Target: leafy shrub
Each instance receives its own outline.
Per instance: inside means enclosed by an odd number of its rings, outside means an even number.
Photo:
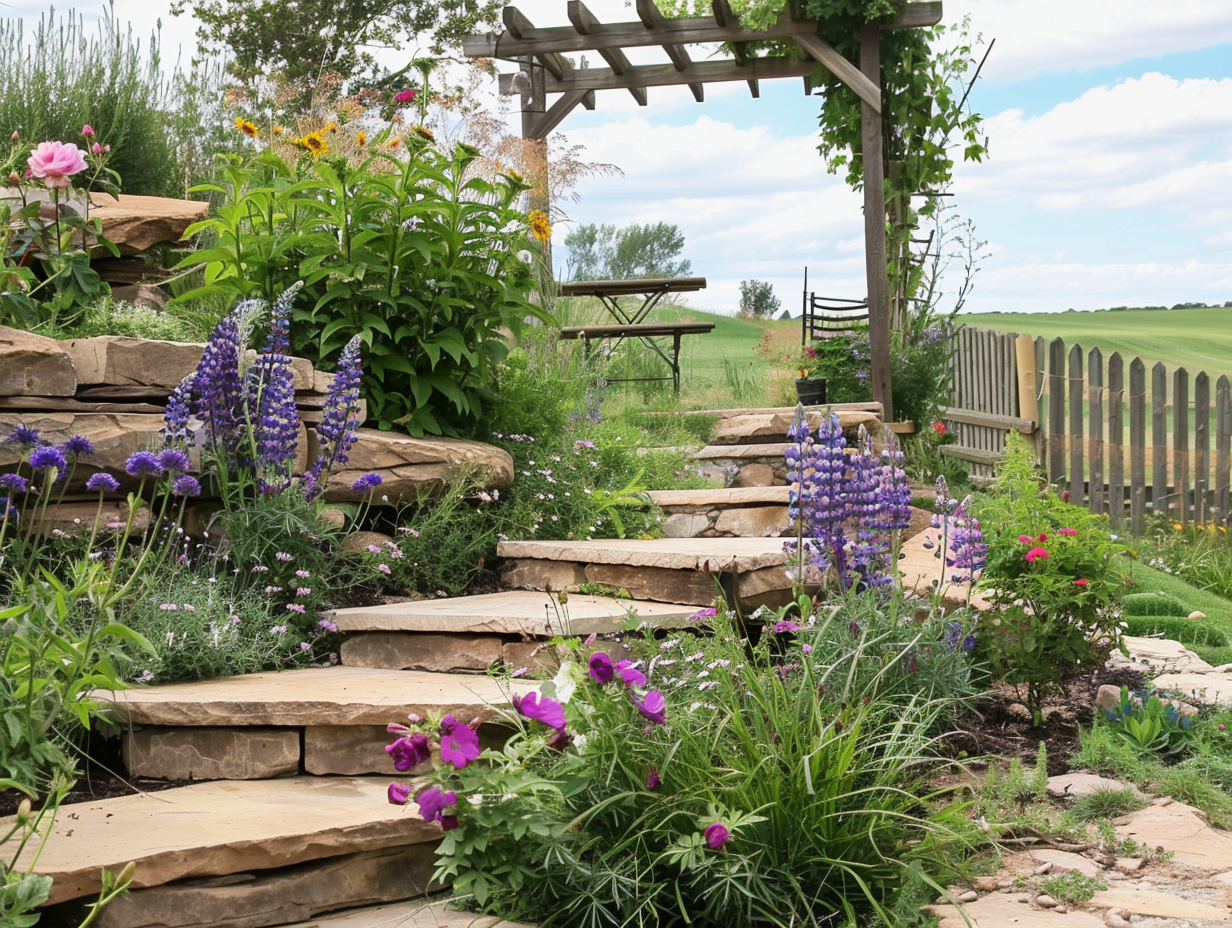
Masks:
[[[1040,882],[1040,887],[1043,892],[1062,902],[1074,905],[1082,905],[1092,900],[1097,891],[1106,891],[1107,885],[1096,878],[1089,877],[1076,871],[1050,876]]]
[[[149,339],[185,342],[201,342],[207,339],[219,318],[210,311],[183,307],[165,312],[148,307],[112,301],[108,298],[89,305],[80,318],[71,326],[54,333],[55,337],[72,338],[84,338],[102,335],[113,335]]]
[[[370,415],[383,429],[401,425],[413,434],[454,433],[474,424],[484,413],[484,395],[495,368],[507,355],[506,333],[520,334],[524,317],[550,318],[526,298],[534,279],[527,254],[518,254],[528,235],[527,219],[513,207],[527,184],[511,174],[488,180],[479,171],[478,150],[459,143],[448,153],[435,146],[426,130],[408,133],[397,148],[362,141],[353,126],[342,136],[308,133],[297,142],[328,152],[331,143],[354,154],[354,159],[305,153],[285,161],[281,154],[295,149],[269,147],[247,162],[233,156],[223,159],[220,182],[195,188],[223,198],[216,215],[192,226],[189,233],[209,233],[215,244],[183,260],[182,265],[205,263],[206,283],[181,299],[218,294],[273,297],[301,279],[305,288],[293,313],[292,346],[296,354],[319,362],[330,358],[353,336],[359,335],[369,352],[364,390]]]
[[[1111,605],[1121,583],[1114,559],[1125,548],[1112,540],[1106,520],[1062,501],[1051,488],[1041,488],[1031,447],[1012,432],[992,490],[978,501],[980,522],[989,528],[987,561],[981,583],[996,606],[982,615],[978,636],[978,654],[988,665],[994,677],[1019,686],[1037,725],[1041,720],[1044,695],[1073,675],[1101,667],[1120,636],[1120,627]]]
[[[1153,591],[1140,593],[1128,593],[1121,598],[1122,611],[1126,616],[1179,617],[1187,617],[1193,610],[1174,595],[1163,591]]]
[[[1113,709],[1105,709],[1106,718],[1113,730],[1137,751],[1154,756],[1175,755],[1185,750],[1192,735],[1192,720],[1153,692],[1132,693],[1123,685],[1118,706]]]
[[[1140,615],[1123,615],[1124,633],[1131,636],[1144,636],[1161,635],[1166,638],[1178,641],[1187,646],[1223,648],[1229,646],[1229,639],[1224,631],[1207,622],[1172,616]]]
[[[550,926],[688,923],[701,926],[868,924],[886,919],[904,885],[921,878],[936,890],[972,830],[964,817],[934,804],[923,781],[933,757],[929,729],[947,710],[947,699],[879,690],[880,668],[907,659],[903,650],[877,654],[858,645],[829,666],[788,635],[770,629],[751,651],[720,612],[710,638],[681,633],[652,646],[648,662],[614,666],[604,656],[566,663],[539,695],[516,697],[518,731],[502,749],[480,753],[474,733],[452,718],[416,723],[390,750],[403,771],[422,758],[439,732],[445,763],[412,786],[391,785],[391,800],[417,802],[424,818],[439,820],[447,830],[439,849],[438,873],[481,909]],[[820,621],[817,639],[825,641],[831,620]]]

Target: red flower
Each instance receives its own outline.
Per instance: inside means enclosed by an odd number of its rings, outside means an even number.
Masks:
[[[1087,586],[1089,583],[1088,579],[1082,578],[1073,581],[1075,585],[1083,587]]]
[[[1038,536],[1038,540],[1041,544],[1047,541],[1047,537],[1048,537],[1046,533],[1042,533]]]
[[[944,423],[940,421],[935,421],[932,425],[933,430],[939,435],[947,434],[947,429]]]
[[[415,99],[416,93],[415,89],[408,89],[395,94],[395,101],[403,104],[411,102]]]
[[[1061,528],[1058,530],[1060,534],[1065,535],[1073,536],[1077,534],[1076,530],[1072,528]]]
[[[1043,547],[1034,547],[1024,556],[1027,562],[1031,563],[1037,560],[1047,559],[1048,553]]]

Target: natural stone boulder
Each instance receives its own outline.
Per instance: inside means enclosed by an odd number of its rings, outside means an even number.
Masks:
[[[118,198],[102,192],[92,192],[90,196],[92,206],[90,217],[101,221],[104,235],[125,255],[140,254],[159,244],[174,244],[180,242],[191,224],[205,218],[208,212],[208,202],[123,194]]]
[[[141,339],[119,336],[99,336],[90,338],[69,340],[62,343],[72,356],[78,372],[78,382],[83,385],[156,386],[174,389],[185,376],[196,370],[203,352],[203,344]]]
[[[93,532],[103,533],[108,531],[121,529],[128,524],[130,509],[127,501],[106,502],[100,507],[98,503],[88,502],[66,502],[49,506],[45,515],[38,517],[28,517],[25,521],[34,524],[44,534],[59,532],[70,535],[87,535]],[[139,536],[149,525],[150,509],[140,504],[132,519],[131,532]]]
[[[386,496],[392,500],[429,493],[466,474],[473,474],[488,487],[506,487],[513,481],[513,462],[509,454],[500,448],[473,441],[441,438],[415,438],[405,434],[360,428],[357,442],[349,453],[346,469],[337,469],[330,475],[324,496],[329,501],[363,501],[369,493],[352,491],[351,486],[360,476],[370,472],[379,474],[383,481],[374,494],[377,501]],[[316,430],[310,430],[308,453],[311,460],[321,452]]]
[[[787,506],[764,506],[758,507],[731,509],[721,512],[714,526],[718,534],[742,537],[776,537],[787,533],[791,527]]]
[[[349,534],[341,541],[340,550],[345,553],[355,553],[364,551],[370,546],[375,546],[383,549],[394,540],[389,536],[379,532],[362,531]]]
[[[712,444],[732,444],[763,443],[774,440],[785,441],[796,411],[787,408],[777,411],[769,410],[746,414],[733,415],[719,420],[713,428],[711,438]],[[838,414],[840,423],[845,433],[853,433],[862,425],[873,435],[878,435],[882,427],[877,413],[862,410],[836,407],[834,411]],[[806,414],[810,430],[816,432],[823,419],[821,411],[811,411]]]
[[[72,356],[59,341],[32,333],[0,326],[0,396],[71,396],[76,392],[78,380]]]
[[[687,538],[699,536],[710,527],[710,522],[706,515],[696,513],[681,512],[667,516],[661,527],[664,538]]]
[[[1116,821],[1125,823],[1116,826],[1118,836],[1132,838],[1140,844],[1173,852],[1177,862],[1209,870],[1223,869],[1232,858],[1232,834],[1212,828],[1206,823],[1204,813],[1184,803],[1170,800],[1164,805],[1153,804]]]
[[[1196,654],[1175,640],[1148,638],[1124,635],[1122,641],[1129,653],[1128,659],[1118,651],[1113,651],[1109,657],[1108,666],[1118,667],[1129,666],[1139,670],[1143,664],[1153,670],[1171,673],[1206,673],[1214,669]]]
[[[1049,795],[1059,798],[1083,796],[1102,791],[1122,792],[1129,788],[1126,784],[1118,780],[1103,777],[1093,774],[1079,772],[1049,777],[1047,788]]]
[[[773,468],[769,463],[754,462],[740,468],[732,481],[731,486],[739,488],[769,487],[774,485],[774,475]]]
[[[719,591],[712,576],[695,571],[614,564],[590,564],[585,569],[585,576],[588,581],[616,589],[625,590],[633,597],[671,603],[679,603],[707,606],[713,603]]]
[[[263,779],[294,774],[300,769],[300,734],[296,729],[195,727],[185,728],[135,727],[125,732],[123,747],[125,763],[131,775],[173,780],[202,780],[223,779],[234,780]]]
[[[405,670],[417,670],[437,672],[485,671],[500,660],[502,649],[502,639],[492,636],[403,632],[371,632],[350,637],[339,648],[343,665]]]
[[[505,563],[501,573],[502,585],[517,590],[569,590],[587,581],[583,564],[551,560],[529,559],[519,559]]]

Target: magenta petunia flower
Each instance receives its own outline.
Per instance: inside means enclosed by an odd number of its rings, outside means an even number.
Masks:
[[[783,634],[797,631],[800,626],[796,622],[789,620],[781,620],[774,625],[773,630],[774,634]]]
[[[634,700],[635,706],[642,715],[652,723],[658,725],[665,724],[666,716],[665,711],[666,705],[665,698],[662,692],[658,690],[650,690],[641,701]]]
[[[450,763],[457,769],[463,769],[480,754],[477,734],[468,726],[456,719],[451,715],[446,715],[442,720],[440,727],[441,738],[440,755],[443,762]]]
[[[415,98],[417,92],[413,89],[408,89],[402,91],[395,95],[395,101],[399,103],[407,103],[412,102]]]
[[[707,826],[704,831],[704,836],[706,844],[713,850],[719,850],[723,848],[730,836],[730,831],[724,824],[716,822]]]
[[[598,683],[604,685],[610,682],[614,676],[614,666],[608,654],[601,652],[596,652],[590,656],[588,663],[590,677]]]
[[[1047,558],[1048,552],[1043,548],[1037,546],[1028,551],[1025,556],[1025,560],[1030,563]]]
[[[41,142],[32,150],[27,162],[32,177],[43,180],[46,187],[63,189],[69,187],[71,176],[87,169],[87,165],[82,152],[75,144],[56,141]]]
[[[422,818],[428,822],[441,822],[445,810],[453,807],[456,803],[456,794],[453,790],[444,792],[434,787],[429,787],[418,794],[416,801],[419,807]]]
[[[512,700],[515,708],[521,715],[540,722],[554,729],[561,730],[566,726],[566,718],[563,707],[558,701],[533,692],[521,697],[515,695]]]
[[[1077,533],[1076,529],[1065,527],[1058,530],[1060,534],[1070,536],[1075,536]]]
[[[1074,585],[1084,587],[1088,585],[1089,581],[1084,578],[1073,580]]]
[[[643,686],[647,683],[647,678],[638,668],[634,666],[634,662],[627,660],[623,660],[616,663],[614,667],[615,672],[619,674],[626,687]]]
[[[646,786],[647,790],[653,791],[659,789],[661,785],[661,779],[660,775],[656,769],[652,767],[648,769]]]
[[[408,771],[429,759],[431,755],[430,745],[427,736],[422,733],[416,733],[406,737],[400,738],[384,748],[393,760],[395,769],[401,772]]]
[[[390,783],[387,791],[388,801],[392,804],[401,805],[405,805],[408,800],[410,793],[410,788],[404,784],[396,783]]]

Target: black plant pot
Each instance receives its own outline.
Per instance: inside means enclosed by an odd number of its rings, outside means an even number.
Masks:
[[[796,379],[796,386],[798,401],[805,406],[824,405],[826,401],[826,381],[820,377],[813,379]]]

